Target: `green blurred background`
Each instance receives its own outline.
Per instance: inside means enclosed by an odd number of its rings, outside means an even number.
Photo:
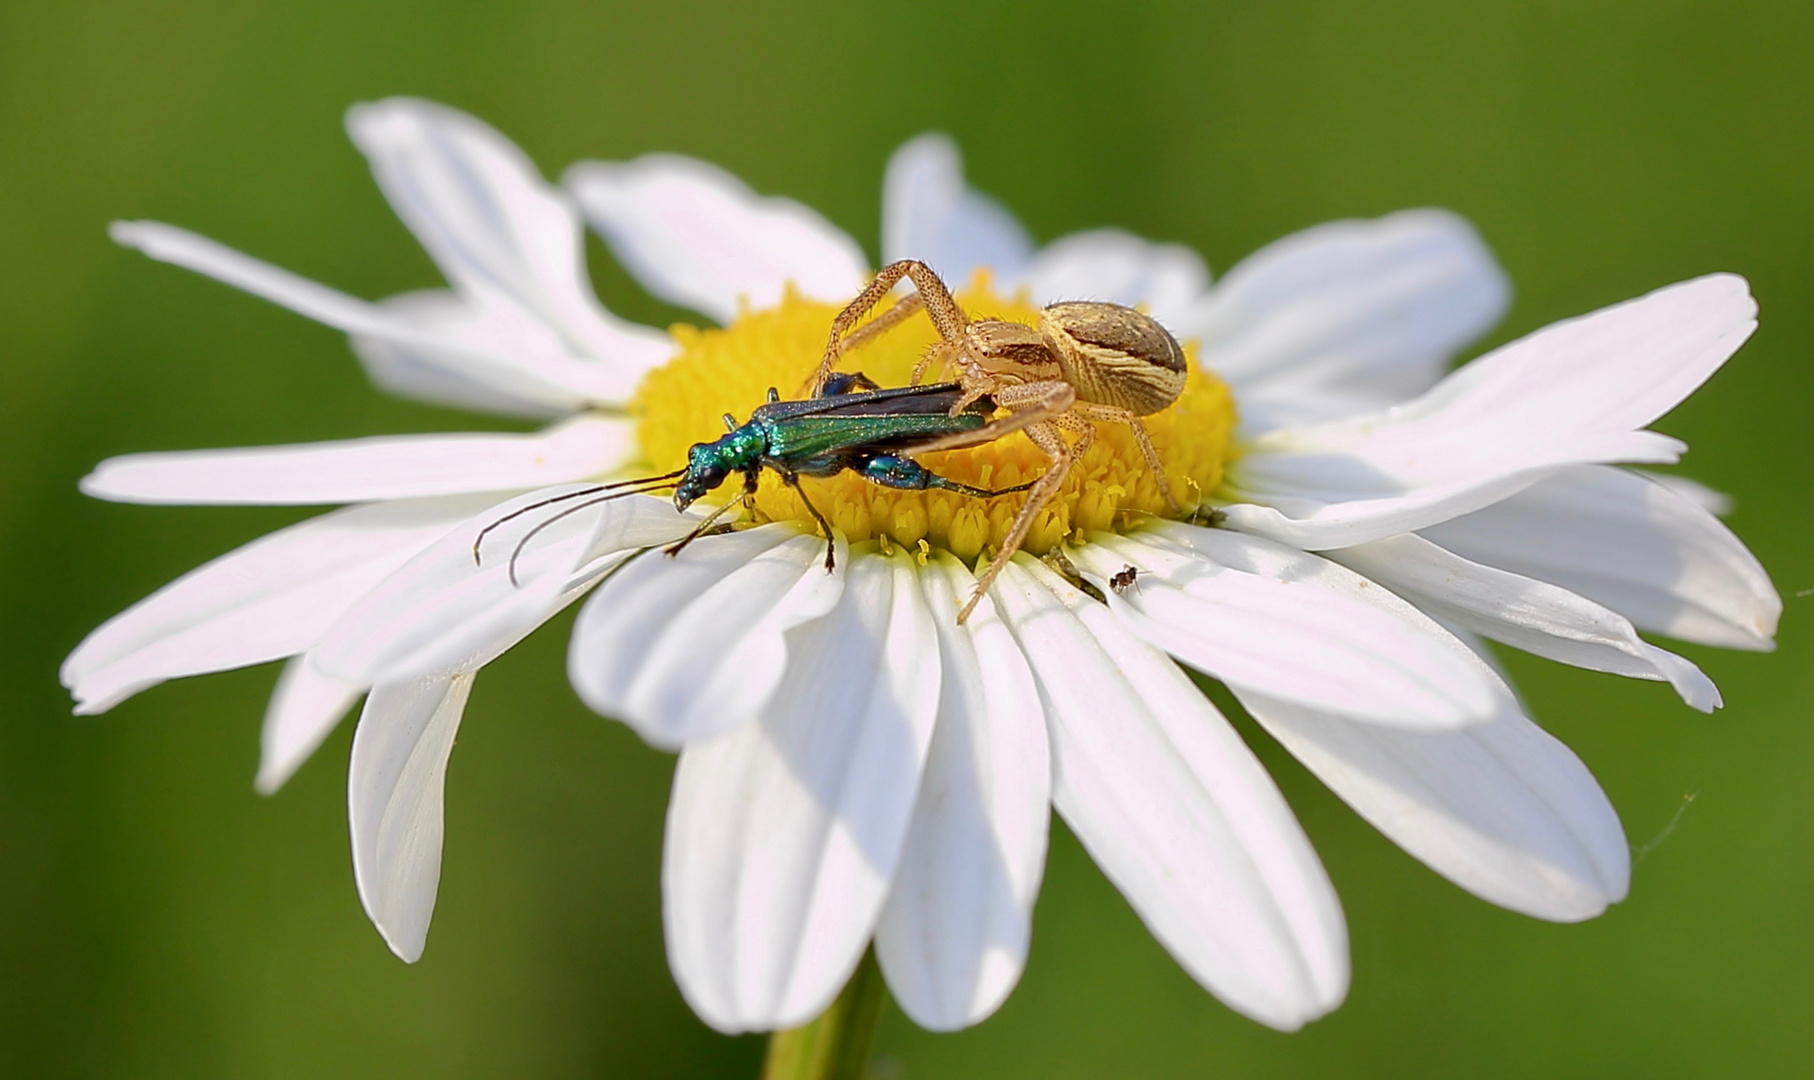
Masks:
[[[997,1017],[962,1035],[931,1036],[890,1012],[878,1045],[897,1077],[1790,1076],[1814,1072],[1814,761],[1807,623],[1814,426],[1814,6],[1802,1],[1135,5],[406,3],[78,2],[0,5],[0,686],[0,1073],[24,1077],[752,1076],[762,1044],[714,1035],[683,1006],[662,957],[657,870],[670,759],[578,705],[563,678],[564,622],[489,667],[476,688],[449,779],[446,870],[428,953],[415,967],[394,961],[361,914],[350,875],[344,810],[345,726],[276,798],[251,791],[269,667],[160,686],[101,718],[71,719],[56,664],[89,628],[175,575],[301,512],[111,506],[80,498],[75,480],[107,454],[485,426],[370,390],[337,332],[110,245],[102,229],[116,216],[167,219],[368,298],[440,283],[430,263],[389,211],[339,125],[349,103],[405,92],[472,110],[518,141],[552,176],[573,160],[674,149],[816,206],[875,251],[881,168],[892,146],[931,127],[959,137],[975,183],[1009,203],[1041,238],[1108,223],[1196,246],[1219,272],[1269,239],[1322,220],[1435,203],[1472,218],[1515,278],[1517,303],[1495,341],[1697,273],[1730,269],[1750,276],[1763,308],[1761,333],[1662,428],[1692,443],[1687,472],[1736,495],[1735,524],[1788,596],[1781,651],[1766,657],[1684,647],[1723,686],[1728,708],[1708,719],[1660,687],[1509,657],[1534,714],[1587,759],[1642,846],[1695,794],[1676,831],[1637,863],[1632,898],[1585,926],[1547,926],[1475,901],[1391,847],[1243,722],[1328,864],[1353,934],[1354,990],[1334,1016],[1287,1037],[1233,1016],[1177,969],[1061,827],[1056,833],[1025,980]],[[661,325],[678,314],[644,297],[592,242],[600,293],[616,311]]]

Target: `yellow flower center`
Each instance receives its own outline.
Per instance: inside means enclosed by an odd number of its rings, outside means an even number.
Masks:
[[[742,423],[775,386],[784,398],[796,397],[822,355],[837,306],[801,298],[790,289],[778,307],[742,313],[725,329],[672,328],[680,354],[646,376],[630,406],[643,453],[655,473],[684,467],[689,447],[722,436],[726,412]],[[835,477],[801,479],[814,506],[853,543],[884,536],[910,547],[923,540],[969,561],[1000,546],[1026,494],[981,499],[945,491],[902,491],[884,488],[848,471]],[[1098,423],[1095,440],[1034,524],[1023,549],[1041,555],[1080,531],[1122,528],[1152,516],[1172,516],[1127,424]],[[1226,385],[1196,365],[1193,345],[1186,345],[1191,362],[1185,390],[1175,404],[1144,419],[1175,498],[1188,510],[1220,485],[1237,413]],[[1035,480],[1050,461],[1022,432],[975,447],[927,454],[919,462],[946,479],[989,490]],[[908,386],[915,365],[938,336],[922,314],[845,357],[840,369],[862,372],[884,387]],[[992,317],[1035,325],[1038,311],[1023,298],[1001,299],[981,275],[957,298],[971,318]],[[755,520],[814,523],[797,494],[765,471],[755,501]],[[719,491],[720,498],[734,497],[742,489],[734,478]]]

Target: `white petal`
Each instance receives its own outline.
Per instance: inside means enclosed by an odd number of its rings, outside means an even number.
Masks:
[[[496,391],[508,412],[522,408],[521,402],[539,402],[546,410],[572,411],[594,403],[621,402],[633,385],[638,368],[563,353],[547,356],[545,335],[527,342],[496,329],[499,320],[510,321],[498,312],[474,313],[463,321],[451,320],[457,329],[466,324],[488,328],[471,342],[448,330],[449,320],[420,327],[403,316],[411,313],[358,299],[243,254],[188,231],[155,222],[113,222],[108,232],[116,242],[138,249],[153,258],[202,273],[362,339],[372,339],[413,355],[418,361],[446,366],[462,380]],[[658,355],[651,337],[651,361],[671,354],[671,341]],[[499,349],[495,340],[508,340],[528,348]]]
[[[1442,875],[1483,899],[1531,916],[1562,922],[1591,918],[1626,895],[1629,882],[1629,848],[1615,811],[1586,766],[1564,745],[1524,717],[1507,688],[1499,717],[1489,724],[1451,732],[1412,732],[1350,722],[1242,691],[1236,694],[1254,717],[1336,793],[1389,838]]]
[[[1640,469],[1629,470],[1666,488],[1716,517],[1727,517],[1735,510],[1735,501],[1730,494],[1716,490],[1689,477]]]
[[[273,794],[317,748],[367,688],[325,676],[314,668],[308,653],[292,658],[283,670],[266,713],[261,736],[261,758],[255,785],[260,794]]]
[[[461,434],[386,436],[286,446],[132,454],[104,460],[79,486],[87,495],[122,502],[201,505],[302,505],[372,501],[543,486],[597,476],[621,466],[634,452],[634,433],[626,420],[582,415],[533,434]]]
[[[1325,559],[1257,537],[1180,525],[1164,525],[1130,537],[1096,534],[1073,554],[1083,571],[1101,587],[1111,609],[1136,634],[1184,662],[1226,682],[1357,719],[1412,728],[1453,728],[1490,719],[1496,706],[1491,684],[1480,678],[1465,649],[1425,615],[1356,574]],[[1121,592],[1105,586],[1127,564],[1140,570],[1135,586]]]
[[[358,686],[403,681],[449,670],[475,670],[542,624],[597,576],[574,577],[586,563],[629,547],[678,539],[697,523],[662,500],[640,496],[591,504],[596,486],[578,485],[537,490],[488,508],[446,534],[366,594],[333,625],[315,651],[317,665],[327,673]],[[611,543],[595,545],[601,533],[611,533]]]
[[[435,902],[441,863],[445,771],[474,675],[459,674],[373,687],[353,738],[348,785],[350,826],[356,884],[365,911],[395,955],[412,963],[421,957]]]
[[[583,162],[569,169],[563,180],[589,221],[628,270],[655,296],[701,312],[726,325],[735,317],[742,301],[757,309],[777,305],[790,281],[805,297],[836,302],[848,301],[869,277],[866,257],[855,241],[811,209],[788,198],[758,196],[738,178],[713,165],[678,155],[654,154],[626,163]]]
[[[1027,661],[986,597],[963,626],[956,624],[957,611],[974,590],[975,578],[948,553],[919,573],[939,638],[942,694],[926,768],[897,874],[874,938],[878,956],[895,1000],[918,1025],[933,1030],[957,1030],[990,1016],[1013,988],[1025,963],[1032,910],[1044,866],[1050,810],[1051,770],[1043,710]]]
[[[1307,840],[1270,778],[1232,728],[1171,661],[1130,634],[1110,612],[1024,557],[1005,569],[992,594],[1039,680],[1052,738],[1055,804],[1080,840],[1159,940],[1199,982],[1235,1010],[1279,1029],[1293,1029],[1333,1009],[1345,994],[1349,975],[1345,927],[1334,891]]]
[[[574,353],[620,369],[629,384],[672,352],[665,334],[611,317],[593,295],[584,265],[582,229],[565,194],[544,181],[528,157],[498,132],[467,114],[426,101],[394,98],[349,109],[347,131],[371,163],[374,175],[392,205],[458,290],[480,310],[510,309],[519,322],[538,322],[558,332]]]
[[[436,404],[531,419],[556,419],[596,402],[622,402],[630,397],[645,370],[628,363],[606,365],[583,360],[586,383],[552,396],[528,384],[516,392],[498,380],[477,379],[469,367],[449,358],[445,350],[410,341],[353,334],[349,344],[376,385],[399,396]],[[513,307],[499,303],[480,309],[450,290],[438,289],[406,293],[378,302],[377,309],[425,336],[482,354],[506,357],[525,367],[548,372],[574,363],[567,345],[552,327]],[[666,339],[655,360],[672,354],[673,341]]]
[[[1739,540],[1706,509],[1671,488],[1624,469],[1585,466],[1561,472],[1498,504],[1428,529],[1425,535],[1466,559],[1561,586],[1625,615],[1638,627],[1690,641],[1741,649],[1771,649],[1782,604],[1764,569]]]
[[[828,1006],[858,962],[873,931],[900,855],[934,724],[940,689],[938,638],[908,558],[865,555],[853,560],[841,601],[830,615],[794,629],[784,681],[757,722],[684,748],[675,778],[663,855],[664,919],[670,962],[685,997],[702,1018],[724,1033],[794,1026]]]
[[[298,654],[315,645],[347,607],[408,559],[485,504],[468,496],[362,506],[328,513],[268,535],[193,570],[93,631],[66,660],[60,675],[78,701],[78,713],[99,713],[141,690],[169,678],[230,669]]]
[[[953,139],[938,133],[927,133],[902,144],[889,159],[884,181],[882,250],[885,263],[908,258],[924,261],[954,286],[968,282],[975,269],[991,269],[1001,284],[1011,285],[1021,279],[1032,256],[1033,245],[1029,236],[1010,212],[997,201],[965,185],[960,153]]]
[[[1681,443],[1640,428],[1660,417],[1712,374],[1754,330],[1756,306],[1742,277],[1711,274],[1587,316],[1559,323],[1477,359],[1413,402],[1380,413],[1318,426],[1277,430],[1254,440],[1230,472],[1237,499],[1263,504],[1226,507],[1226,524],[1311,549],[1339,547],[1423,528],[1494,503],[1571,464],[1615,461],[1668,462],[1679,456]]]
[[[580,612],[570,644],[569,677],[582,699],[596,711],[629,724],[654,745],[671,749],[752,721],[782,683],[792,644],[785,631],[824,616],[839,601],[848,554],[841,538],[836,549],[837,573],[824,570],[825,541],[782,524],[698,540],[674,558],[651,552],[626,564],[603,584]]]
[[[1503,315],[1510,297],[1509,281],[1467,221],[1444,210],[1403,211],[1375,220],[1331,221],[1278,240],[1240,262],[1196,308],[1169,326],[1181,336],[1200,340],[1199,361],[1228,381],[1236,391],[1245,429],[1259,431],[1285,424],[1322,421],[1383,408],[1420,394],[1439,380],[1455,352],[1490,329]]]
[[[1717,687],[1692,662],[1644,642],[1627,619],[1563,588],[1468,561],[1419,536],[1407,534],[1331,552],[1335,559],[1445,620],[1492,639],[1552,659],[1588,669],[1669,682],[1689,705],[1708,713],[1722,703]]]
[[[1184,245],[1156,243],[1118,229],[1101,228],[1063,236],[1038,252],[1026,280],[1034,300],[1042,305],[1065,300],[1101,300],[1130,306],[1145,305],[1152,316],[1169,328],[1177,327],[1209,288],[1209,271],[1198,254]]]

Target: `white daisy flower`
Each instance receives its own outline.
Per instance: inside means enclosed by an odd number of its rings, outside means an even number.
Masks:
[[[1264,1024],[1293,1029],[1338,1005],[1349,980],[1345,925],[1330,881],[1272,780],[1175,660],[1223,681],[1264,728],[1393,841],[1476,896],[1543,919],[1587,919],[1626,894],[1629,852],[1615,812],[1581,761],[1527,718],[1475,635],[1580,666],[1669,683],[1689,705],[1710,711],[1719,693],[1695,665],[1640,638],[1639,630],[1734,648],[1769,649],[1781,605],[1763,570],[1693,489],[1618,466],[1676,461],[1683,444],[1644,429],[1713,373],[1753,329],[1755,307],[1741,278],[1702,277],[1528,336],[1445,375],[1454,353],[1498,320],[1508,297],[1501,271],[1464,221],[1430,210],[1314,227],[1261,250],[1214,284],[1195,253],[1107,229],[1036,248],[1006,209],[965,186],[955,147],[933,135],[901,147],[886,174],[882,255],[925,260],[962,290],[966,310],[1031,321],[1037,304],[1076,297],[1145,305],[1192,353],[1184,397],[1148,422],[1167,474],[1221,508],[1220,529],[1173,522],[1128,432],[1106,427],[970,621],[957,624],[979,558],[1002,539],[1019,500],[885,490],[848,475],[807,485],[836,527],[834,572],[794,493],[765,479],[748,528],[700,538],[674,559],[647,553],[698,523],[658,499],[634,496],[556,519],[566,503],[509,515],[608,478],[662,473],[776,387],[797,387],[816,363],[831,318],[872,273],[859,245],[812,211],[686,157],[579,165],[551,188],[513,145],[470,117],[416,100],[356,107],[348,124],[386,193],[454,286],[367,304],[164,224],[118,224],[115,238],[345,329],[377,383],[407,396],[556,421],[536,435],[407,436],[266,449],[134,455],[104,462],[82,485],[93,496],[145,503],[351,504],[253,543],[180,579],[94,632],[64,665],[81,712],[98,712],[163,679],[290,657],[267,717],[259,789],[275,790],[363,693],[348,786],[357,884],[368,913],[399,957],[420,956],[439,878],[442,773],[477,668],[588,590],[571,645],[571,678],[586,702],[679,754],[662,876],[670,964],[697,1013],[724,1032],[791,1027],[826,1008],[872,941],[894,997],[924,1027],[958,1029],[990,1014],[1020,976],[1054,806],[1163,944],[1212,994]],[[615,320],[585,285],[577,208],[649,291],[721,324],[659,333]],[[941,475],[1005,487],[1039,474],[1045,459],[1020,436],[926,458]],[[933,332],[910,322],[850,360],[885,385],[901,385]],[[1088,592],[1032,556],[1058,551],[1078,567]]]

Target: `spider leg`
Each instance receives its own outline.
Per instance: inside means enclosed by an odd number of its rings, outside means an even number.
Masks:
[[[1035,485],[1015,519],[1001,548],[979,579],[975,591],[958,615],[958,623],[964,623],[997,576],[1020,548],[1038,515],[1057,493],[1075,461],[1089,448],[1094,432],[1088,422],[1061,416],[1029,426],[1025,430],[1029,438],[1052,459],[1052,464]],[[1065,443],[1061,429],[1081,430],[1081,434],[1075,447]]]
[[[1071,410],[1074,415],[1090,420],[1128,424],[1148,467],[1154,476],[1160,493],[1174,513],[1183,516],[1184,510],[1172,493],[1162,464],[1151,441],[1150,436],[1142,420],[1129,409],[1084,402],[1077,402]]]
[[[901,298],[871,321],[851,331],[840,342],[840,353],[849,352],[863,347],[904,322],[913,315],[924,309],[924,301],[920,293],[916,291]]]
[[[942,339],[949,341],[961,337],[968,319],[943,282],[929,266],[916,260],[900,260],[882,268],[871,282],[834,319],[821,363],[807,385],[807,397],[816,394],[848,345],[847,338],[858,337],[861,343],[874,337],[862,331],[852,334],[858,322],[884,298],[904,278],[910,280],[920,298],[918,305],[893,318],[893,312],[907,302],[897,304],[877,322],[894,319],[875,334],[879,334],[907,317],[920,307],[925,309]]]
[[[959,449],[983,444],[1062,414],[1073,407],[1075,391],[1071,384],[1060,382],[1040,382],[1008,386],[993,395],[998,404],[1011,410],[1010,415],[990,422],[975,430],[943,436],[896,451],[899,456],[912,457],[940,450]]]

